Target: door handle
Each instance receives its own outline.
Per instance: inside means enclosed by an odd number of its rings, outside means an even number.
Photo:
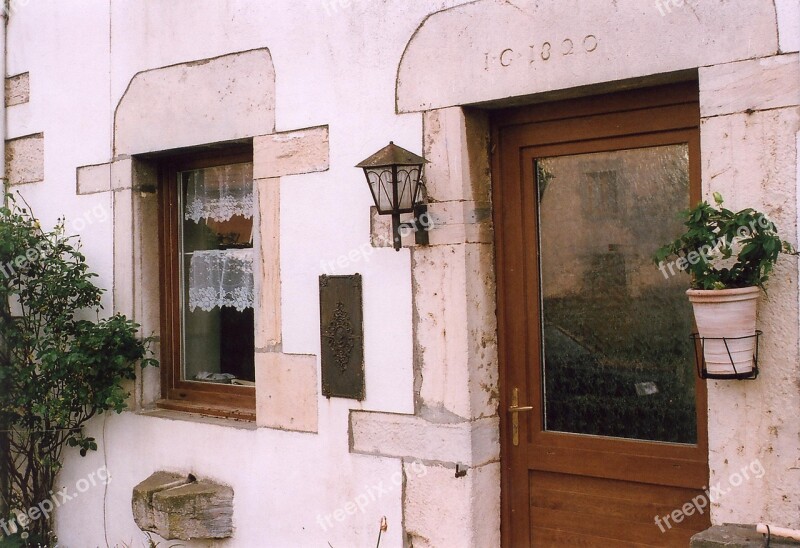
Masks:
[[[512,443],[515,447],[519,445],[519,420],[518,413],[523,412],[531,411],[535,408],[532,406],[519,406],[519,389],[516,387],[512,389],[511,400],[511,404],[508,409],[511,414],[512,436]]]
[[[509,410],[509,412],[515,413],[534,410],[532,406],[510,406],[508,410]]]

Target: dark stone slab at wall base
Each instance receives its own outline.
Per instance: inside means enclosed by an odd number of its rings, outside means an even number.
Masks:
[[[693,536],[690,544],[690,548],[761,548],[765,546],[764,536],[756,532],[755,525],[726,524],[712,527]],[[769,546],[773,548],[798,547],[800,542],[784,538],[772,536]]]

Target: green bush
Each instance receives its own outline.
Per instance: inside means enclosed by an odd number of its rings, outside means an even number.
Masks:
[[[97,449],[97,442],[82,429],[89,419],[105,411],[121,412],[129,395],[123,383],[135,378],[135,364],[157,365],[153,359],[147,357],[150,340],[137,338],[138,325],[119,314],[100,319],[102,290],[91,282],[97,276],[89,270],[77,240],[66,235],[63,218],[52,231],[44,231],[30,210],[20,207],[9,195],[7,207],[0,208],[0,464],[5,481],[2,491],[1,507],[10,519],[14,510],[23,511],[51,499],[56,477],[62,467],[65,447],[77,448],[82,456]],[[5,543],[18,542],[25,546],[47,545],[55,541],[52,529],[52,515],[47,514],[34,521],[11,538],[6,535]]]

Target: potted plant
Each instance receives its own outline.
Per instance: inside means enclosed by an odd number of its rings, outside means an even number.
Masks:
[[[759,293],[763,290],[780,253],[798,254],[790,244],[779,237],[775,224],[764,214],[750,208],[735,212],[722,207],[723,199],[719,193],[714,193],[715,206],[703,201],[694,207],[681,213],[686,230],[678,239],[658,249],[653,259],[666,278],[682,270],[691,274],[691,288],[686,292],[692,305],[699,336],[703,342],[703,351],[707,376],[715,378],[745,378],[753,374],[756,342],[756,312]]]

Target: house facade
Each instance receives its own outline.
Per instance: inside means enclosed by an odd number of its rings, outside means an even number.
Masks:
[[[143,545],[147,537],[181,539],[184,546],[367,546],[381,538],[381,546],[568,546],[591,542],[686,546],[691,536],[714,525],[761,522],[800,529],[800,293],[797,258],[782,256],[759,305],[759,375],[754,381],[700,380],[696,375],[685,275],[658,272],[649,255],[681,230],[676,212],[719,191],[731,209],[753,207],[768,214],[786,240],[797,243],[800,128],[800,4],[797,0],[419,0],[412,2],[365,0],[206,0],[100,1],[12,0],[5,13],[5,167],[9,191],[22,194],[47,226],[63,215],[104,288],[104,313],[121,312],[139,323],[161,365],[139,370],[126,413],[95,418],[88,429],[100,447],[85,457],[70,452],[58,486],[73,495],[56,509],[59,542],[65,547]],[[358,163],[391,141],[425,158],[425,197],[431,222],[426,245],[407,229],[395,252],[390,217],[378,213]]]

